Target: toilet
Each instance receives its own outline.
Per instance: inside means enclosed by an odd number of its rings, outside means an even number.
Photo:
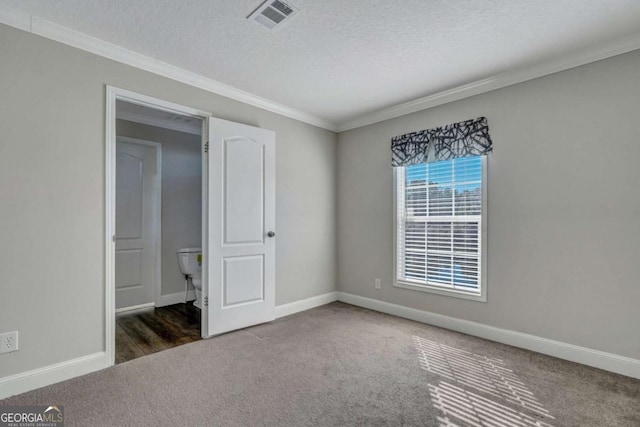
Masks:
[[[202,248],[183,248],[178,250],[177,254],[178,256],[178,261],[181,272],[189,278],[195,290],[196,298],[194,302],[194,306],[201,309],[202,305]]]

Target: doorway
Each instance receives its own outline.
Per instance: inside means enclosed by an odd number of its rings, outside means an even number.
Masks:
[[[118,135],[117,126],[118,104],[134,106],[133,110],[143,108],[152,111],[151,115],[172,116],[172,126],[185,126],[195,123],[199,133],[199,151],[201,158],[201,221],[200,247],[183,247],[176,256],[190,274],[195,262],[202,275],[188,274],[184,297],[176,293],[165,295],[163,290],[152,306],[141,309],[158,310],[157,301],[166,302],[166,297],[181,304],[191,301],[189,282],[201,285],[199,320],[200,332],[199,337],[205,338],[270,321],[275,318],[276,241],[275,194],[275,133],[265,129],[211,117],[210,113],[118,88],[106,86],[106,146],[105,215],[106,219],[105,260],[105,344],[108,366],[115,364],[116,312],[116,263],[117,231],[116,222],[117,188],[116,175]],[[181,193],[194,186],[183,183],[177,187]],[[156,124],[158,117],[137,118],[138,121],[153,119]],[[167,151],[163,146],[161,158],[166,159]],[[161,268],[162,284],[167,281]],[[153,137],[137,138],[153,142]]]
[[[201,339],[202,235],[202,119],[117,100],[116,104],[115,257],[115,305],[116,309],[115,364]]]

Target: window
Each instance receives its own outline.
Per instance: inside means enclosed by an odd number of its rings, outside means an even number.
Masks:
[[[485,285],[482,280],[483,266],[485,255],[483,250],[485,222],[486,188],[485,168],[486,156],[477,156],[396,168],[396,286],[477,300],[486,301]]]

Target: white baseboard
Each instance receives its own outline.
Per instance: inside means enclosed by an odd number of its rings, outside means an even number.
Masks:
[[[156,303],[150,302],[152,303],[149,303],[137,305],[126,307],[119,308],[114,311],[117,313],[119,313],[131,311],[148,308],[154,307]]]
[[[156,305],[156,307],[162,307],[175,304],[182,303],[195,300],[195,291],[192,289],[190,289],[187,294],[187,299],[185,302],[185,293],[184,291],[172,294],[162,295],[161,294],[160,299]]]
[[[104,352],[97,353],[40,368],[7,377],[0,378],[0,399],[2,399],[52,384],[90,373],[99,370],[103,369],[107,366],[106,353]]]
[[[332,292],[275,307],[276,319],[333,302],[337,300],[350,304],[475,336],[598,368],[620,374],[640,379],[640,360],[630,358],[514,331],[499,328],[377,300],[342,292]],[[0,379],[0,399],[1,399],[100,370],[107,366],[106,353],[100,352]],[[179,293],[162,296],[167,305],[184,302],[184,293]]]
[[[285,304],[279,305],[275,307],[275,317],[278,318],[286,316],[307,310],[333,302],[338,300],[338,292],[330,292],[328,293],[297,301]]]
[[[44,367],[0,379],[0,399],[2,399],[66,380],[93,372],[107,367],[107,359],[105,351]],[[283,305],[276,307],[276,318],[282,317],[336,301],[339,295],[336,291]],[[165,306],[184,302],[184,292],[161,296],[158,306]],[[189,301],[195,299],[195,292],[190,290],[187,297]]]
[[[342,292],[338,292],[338,300],[350,304],[412,320],[456,331],[513,346],[571,361],[628,376],[640,379],[640,360],[540,337],[515,331],[495,327],[434,313],[402,306],[378,300]]]

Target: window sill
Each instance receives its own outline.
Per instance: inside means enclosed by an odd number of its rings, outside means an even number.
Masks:
[[[394,287],[413,290],[423,292],[469,300],[486,303],[487,299],[484,290],[479,294],[466,292],[458,290],[449,289],[427,285],[418,284],[410,282],[395,280],[393,284]]]

